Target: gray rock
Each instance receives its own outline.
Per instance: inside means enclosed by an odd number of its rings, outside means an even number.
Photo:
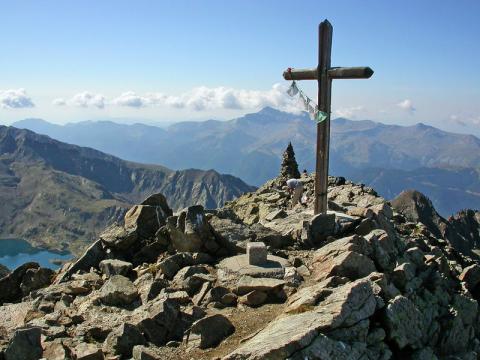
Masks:
[[[392,281],[397,288],[401,289],[405,289],[407,283],[415,277],[415,273],[416,269],[412,263],[406,262],[396,267],[393,271],[391,277]]]
[[[277,279],[269,278],[255,278],[248,276],[242,276],[238,282],[235,291],[236,295],[244,295],[254,290],[266,292],[266,293],[279,291],[285,285],[285,281]]]
[[[357,323],[352,326],[345,328],[339,328],[332,331],[327,334],[329,338],[339,341],[348,342],[348,343],[357,342],[366,343],[370,322],[367,318]]]
[[[392,271],[395,265],[395,260],[399,253],[399,252],[396,246],[395,237],[390,236],[386,231],[380,229],[376,229],[366,236],[364,237],[370,244],[372,248],[372,256],[380,270],[387,271]]]
[[[156,348],[152,346],[136,345],[133,349],[132,354],[132,358],[135,360],[157,360],[162,358],[162,355],[158,348]]]
[[[356,227],[360,223],[362,219],[358,217],[346,214],[340,213],[335,213],[335,221],[334,236],[344,236],[348,234],[351,234]]]
[[[466,296],[462,294],[455,294],[453,297],[452,307],[457,315],[459,316],[461,320],[464,325],[473,325],[478,315],[478,302],[474,299]]]
[[[31,269],[33,270],[39,268],[39,263],[30,262],[22,265],[17,268],[6,276],[0,279],[0,305],[6,302],[13,302],[17,301],[21,298],[23,294],[20,285],[27,271]]]
[[[480,266],[475,264],[472,265],[467,267],[463,269],[463,270],[459,277],[459,280],[465,282],[468,289],[472,291],[480,282]]]
[[[464,353],[467,349],[468,342],[473,339],[474,335],[473,327],[469,326],[464,326],[460,317],[453,317],[455,318],[450,318],[441,325],[443,325],[442,330],[439,341],[437,345],[439,349],[439,353],[443,355],[454,355]]]
[[[49,360],[63,360],[68,358],[67,350],[65,348],[61,342],[61,341],[56,340],[51,342],[47,341],[43,343],[44,350],[43,351],[42,357]]]
[[[278,229],[274,229],[263,225],[259,223],[256,223],[251,226],[251,229],[254,233],[254,242],[262,242],[271,248],[277,249],[285,247],[292,244],[293,242],[292,236],[288,233],[291,231],[285,231],[285,235],[283,232],[279,232]],[[276,219],[282,219],[281,217]]]
[[[283,278],[286,283],[286,285],[292,287],[296,288],[296,287],[300,286],[301,282],[302,282],[303,278],[299,273],[295,267],[289,267],[285,268],[285,273],[284,278]],[[308,273],[308,269],[303,265],[302,265],[306,270]]]
[[[178,302],[168,299],[160,299],[150,303],[135,316],[137,327],[148,341],[158,346],[162,346],[169,340],[171,335],[174,331],[178,319],[180,314]]]
[[[186,280],[193,275],[198,274],[209,274],[208,268],[206,266],[202,265],[196,265],[192,266],[187,266],[183,268],[179,271],[177,273],[174,277],[173,279],[173,283],[180,285],[182,285],[185,280]]]
[[[371,246],[367,240],[363,237],[356,235],[351,236],[342,238],[329,243],[323,246],[319,250],[315,251],[313,261],[320,261],[326,258],[334,257],[345,251],[352,251],[367,256],[371,256],[372,252]]]
[[[105,258],[106,254],[102,244],[102,240],[97,240],[85,251],[83,255],[70,266],[56,281],[56,282],[60,283],[69,280],[71,276],[75,273],[79,271],[83,271],[88,272],[91,267],[98,267],[99,263]]]
[[[97,345],[90,343],[82,342],[75,347],[72,352],[75,359],[78,360],[103,360],[104,358],[103,354],[101,349],[97,347]]]
[[[106,229],[99,237],[102,242],[108,247],[117,250],[124,251],[131,247],[137,240],[137,234],[132,230],[127,231],[124,227],[117,224],[114,224]]]
[[[298,313],[311,310],[320,302],[324,300],[333,293],[334,289],[340,285],[344,284],[349,280],[347,279],[333,276],[326,279],[313,285],[302,288],[288,299],[287,307],[285,309],[285,313]]]
[[[305,246],[317,246],[327,239],[328,236],[333,236],[335,229],[335,214],[319,214],[314,216],[311,220],[304,223],[303,226],[303,230],[306,234],[301,236],[303,237]]]
[[[175,292],[170,292],[166,293],[167,299],[173,300],[179,304],[186,305],[190,303],[191,301],[191,299],[189,295],[186,291],[173,291]]]
[[[238,301],[238,296],[233,293],[226,293],[220,298],[220,302],[225,305],[228,306],[234,306],[236,305]]]
[[[220,314],[217,314],[208,316],[201,319],[192,324],[190,331],[186,338],[186,341],[189,346],[194,346],[203,349],[214,347],[216,346],[228,336],[234,333],[235,328],[231,322],[224,316]],[[212,329],[216,329],[213,332]]]
[[[152,263],[156,262],[160,255],[168,249],[169,241],[166,237],[162,236],[157,232],[156,236],[156,240],[145,245],[138,251],[132,256],[132,261],[135,266],[140,265],[144,263]],[[160,232],[163,229],[159,229]]]
[[[165,196],[161,193],[157,193],[149,196],[140,204],[142,205],[146,205],[155,207],[159,208],[160,215],[165,219],[173,215],[173,211],[172,210],[169,206]]]
[[[284,209],[279,209],[271,212],[265,216],[265,220],[268,221],[272,221],[276,219],[284,218],[288,215],[287,214]]]
[[[99,296],[101,301],[106,305],[115,306],[122,306],[130,304],[138,298],[138,294],[137,290],[131,281],[127,278],[121,275],[115,275],[110,278],[107,281],[100,290]]]
[[[131,272],[132,268],[132,264],[128,262],[123,261],[114,259],[108,259],[100,262],[99,267],[100,271],[108,277],[115,275],[120,275],[127,276]]]
[[[42,357],[43,350],[41,344],[41,329],[37,327],[33,328],[20,329],[16,330],[6,349],[4,354],[5,360],[36,360]]]
[[[157,297],[160,293],[162,289],[166,288],[169,284],[167,280],[158,277],[154,277],[151,273],[146,273],[141,276],[135,280],[134,284],[137,288],[141,298],[143,305]]]
[[[166,219],[163,214],[161,208],[156,206],[142,205],[134,205],[125,215],[124,222],[125,220],[125,230],[130,233],[131,232],[135,233],[139,239],[146,239],[153,238],[160,227],[165,225]]]
[[[201,286],[198,292],[192,297],[192,301],[194,305],[200,305],[205,302],[206,299],[208,299],[208,294],[210,289],[211,289],[211,283],[209,282],[204,282]],[[206,300],[207,304],[210,301]]]
[[[212,284],[216,279],[213,275],[207,274],[199,273],[191,276],[186,279],[183,283],[183,287],[187,293],[191,296],[192,296],[197,293],[204,283],[208,283]]]
[[[415,246],[406,250],[406,252],[405,252],[407,256],[413,264],[420,268],[424,267],[424,263],[425,259],[424,253],[420,248]]]
[[[291,355],[289,359],[295,360],[316,359],[342,360],[361,359],[366,351],[366,344],[358,342],[351,345],[344,342],[331,339],[323,334],[319,334],[307,347]]]
[[[437,213],[433,206],[431,201],[423,194],[415,190],[406,190],[399,194],[396,198],[391,201],[393,208],[398,212],[405,216],[406,219],[410,221],[423,223],[434,236],[440,238],[442,237],[443,229],[446,225],[446,221]]]
[[[258,290],[254,290],[242,296],[238,299],[238,303],[239,302],[246,305],[255,307],[264,304],[267,299],[268,296],[266,292]]]
[[[373,221],[371,219],[367,218],[366,218],[361,220],[360,224],[357,225],[355,229],[355,233],[359,235],[364,236],[368,234],[375,229],[375,225]]]
[[[229,289],[223,286],[214,286],[216,287],[212,287],[209,293],[209,294],[211,301],[213,301],[220,302],[223,296],[229,293],[230,291]]]
[[[23,296],[27,296],[33,291],[47,286],[51,284],[55,274],[53,270],[46,268],[31,268],[27,269],[24,275],[20,284],[21,291]]]
[[[121,355],[125,357],[129,357],[132,356],[132,350],[135,345],[141,345],[145,344],[145,339],[137,328],[133,325],[129,323],[124,323],[110,333],[104,341],[102,349],[104,353],[115,355]]]
[[[159,270],[164,274],[167,279],[173,279],[176,274],[180,269],[183,264],[183,258],[182,254],[175,254],[161,261],[158,265]]]
[[[300,266],[296,268],[297,273],[301,276],[305,278],[306,277],[310,276],[311,274],[310,270],[304,265],[300,265]]]
[[[346,277],[352,280],[358,279],[366,276],[376,271],[375,266],[371,259],[364,255],[351,251],[344,251],[336,256],[316,257],[316,261],[313,266],[313,276],[319,281],[331,276],[337,276]]]
[[[242,222],[237,222],[227,218],[221,218],[214,216],[208,221],[216,233],[231,244],[236,247],[240,249],[246,249],[246,243],[253,240],[256,236],[254,231],[250,229],[247,225]]]
[[[219,244],[220,238],[216,237],[212,228],[206,218],[204,208],[200,205],[196,205],[189,207],[180,213],[176,220],[176,225],[171,221],[167,222],[167,229],[171,239],[172,245],[177,251],[188,252],[206,252],[212,254],[216,253],[229,244],[226,242]]]
[[[213,262],[214,260],[211,256],[205,253],[178,253],[170,256],[158,263],[158,267],[165,276],[166,278],[171,280],[181,268],[188,266],[203,264],[208,264]]]
[[[408,344],[411,348],[417,349],[422,347],[422,339],[425,329],[423,315],[409,299],[403,296],[399,295],[392,300],[388,305],[385,311],[384,318],[388,338],[395,343],[401,349],[405,348]]]

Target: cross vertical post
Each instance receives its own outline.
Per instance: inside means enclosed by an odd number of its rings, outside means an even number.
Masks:
[[[318,64],[317,68],[311,69],[289,69],[282,74],[285,80],[318,80],[318,111],[324,115],[323,120],[317,123],[316,165],[315,182],[315,193],[314,214],[326,213],[328,208],[327,198],[328,186],[329,151],[330,133],[331,91],[332,79],[361,79],[370,78],[373,74],[373,70],[368,67],[331,67],[331,54],[333,27],[327,19],[319,24],[319,43]]]
[[[328,177],[329,153],[330,123],[331,91],[331,80],[327,74],[331,64],[331,55],[332,37],[333,29],[331,24],[326,20],[319,24],[319,33],[318,76],[318,110],[327,114],[326,119],[317,124],[316,164],[315,181],[315,191],[314,214],[323,213],[327,213],[327,199]]]

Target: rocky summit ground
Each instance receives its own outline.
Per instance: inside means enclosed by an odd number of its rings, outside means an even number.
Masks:
[[[28,263],[5,275],[0,281],[0,359],[226,359],[370,359],[477,359],[480,352],[480,328],[478,324],[478,300],[480,296],[480,267],[476,260],[457,251],[443,235],[426,225],[396,211],[370,188],[337,178],[329,178],[329,214],[313,216],[312,203],[313,178],[303,176],[309,206],[289,207],[289,197],[280,178],[270,181],[255,192],[246,194],[217,210],[206,211],[200,206],[192,206],[174,214],[161,194],[154,195],[129,210],[123,222],[106,229],[81,257],[56,272]],[[268,261],[260,266],[249,265],[244,254],[247,243],[265,242],[268,248]]]

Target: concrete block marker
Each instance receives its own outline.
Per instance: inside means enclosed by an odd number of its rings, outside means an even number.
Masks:
[[[248,261],[250,265],[262,265],[266,263],[267,261],[267,250],[266,245],[262,242],[251,242],[247,244],[247,251]]]

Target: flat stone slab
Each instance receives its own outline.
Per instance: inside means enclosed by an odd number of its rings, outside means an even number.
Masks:
[[[218,277],[220,281],[225,281],[237,279],[245,275],[253,277],[259,277],[283,279],[285,270],[285,267],[290,265],[287,259],[272,255],[268,255],[265,263],[261,265],[250,265],[248,255],[244,254],[227,258],[223,260],[217,265],[218,273]]]

